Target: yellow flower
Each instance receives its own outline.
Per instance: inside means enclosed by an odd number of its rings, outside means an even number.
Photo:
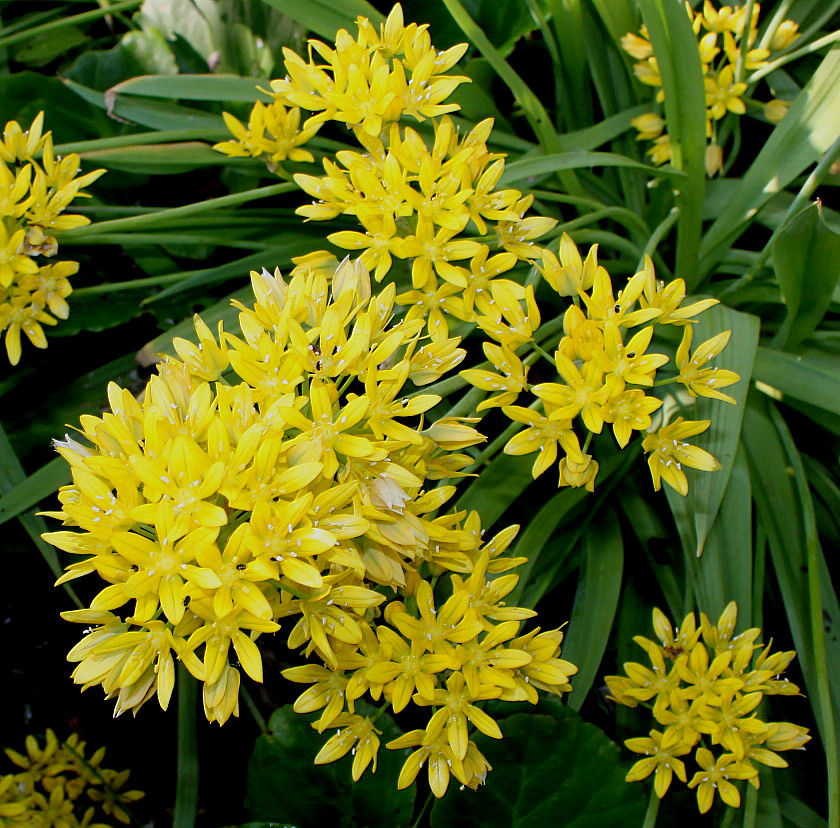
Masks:
[[[773,99],[764,105],[764,115],[766,119],[772,123],[779,123],[785,117],[791,106],[791,102],[778,99]]]
[[[571,418],[562,419],[544,416],[528,408],[517,406],[504,406],[503,411],[513,421],[526,424],[528,428],[514,435],[504,447],[504,453],[515,456],[533,453],[539,450],[539,454],[532,467],[532,475],[535,479],[555,463],[558,454],[557,447],[559,443],[566,453],[577,462],[584,462],[578,438],[573,429]]]
[[[626,33],[620,40],[621,46],[625,51],[637,60],[645,60],[653,55],[653,49],[651,43],[646,38],[630,33]]]
[[[644,430],[650,427],[651,423],[650,414],[662,406],[662,401],[655,398],[646,396],[643,391],[636,389],[624,391],[608,400],[602,408],[602,414],[604,421],[613,425],[613,430],[616,440],[622,449],[626,446],[632,435],[632,430]]]
[[[353,750],[352,777],[354,782],[359,780],[367,768],[372,762],[372,773],[376,772],[378,751],[380,744],[379,736],[381,731],[376,730],[369,718],[354,714],[341,714],[329,726],[341,728],[322,746],[315,758],[314,764],[324,764],[338,760]]]
[[[647,758],[637,761],[626,775],[625,781],[631,782],[644,780],[654,772],[654,787],[657,797],[663,798],[670,786],[674,773],[681,782],[687,781],[685,765],[678,757],[685,755],[691,751],[691,746],[685,744],[675,735],[666,731],[665,735],[657,730],[651,730],[649,737],[639,737],[626,740],[625,745],[634,753],[644,753]]]
[[[704,81],[706,93],[706,105],[709,117],[715,120],[720,120],[729,111],[739,115],[746,113],[746,107],[741,97],[747,89],[747,83],[734,82],[734,71],[732,66],[726,65],[715,77],[707,76]]]
[[[39,305],[30,303],[29,296],[18,296],[0,305],[0,332],[6,331],[5,344],[9,361],[13,365],[18,365],[22,352],[20,335],[22,331],[34,346],[42,349],[47,347],[47,341],[41,324],[56,325],[56,320],[44,312]]]
[[[405,761],[398,780],[398,789],[402,790],[413,783],[424,764],[428,763],[427,773],[430,787],[435,797],[440,798],[446,793],[452,774],[465,786],[472,778],[466,774],[462,761],[455,754],[445,734],[441,733],[437,740],[426,742],[426,730],[416,729],[390,742],[385,747],[395,750],[411,747],[418,747]]]
[[[741,798],[738,789],[731,780],[751,779],[758,775],[758,771],[740,762],[731,754],[724,754],[716,760],[712,752],[704,748],[697,748],[696,761],[701,768],[688,784],[689,788],[697,788],[697,800],[700,813],[706,813],[712,808],[716,790],[720,795],[722,800],[731,807],[736,808],[740,807]]]
[[[235,139],[215,144],[212,148],[231,157],[258,157],[266,155],[271,165],[287,159],[294,162],[311,162],[315,159],[310,152],[299,148],[316,134],[322,124],[310,120],[300,129],[301,110],[296,107],[286,108],[278,95],[270,105],[257,102],[251,112],[247,129],[239,120],[229,113],[223,112],[225,123]]]
[[[704,367],[725,348],[729,341],[731,331],[724,331],[698,346],[690,357],[689,356],[693,333],[691,326],[685,326],[682,340],[676,355],[676,364],[680,371],[676,380],[685,386],[691,396],[702,396],[716,399],[735,404],[735,399],[717,390],[740,381],[740,377],[736,372],[726,369]]]
[[[0,145],[0,160],[7,163],[12,164],[17,162],[31,160],[41,152],[52,133],[43,134],[44,112],[39,112],[28,129],[24,131],[16,121],[8,122],[5,127]]]
[[[663,480],[682,495],[688,493],[688,483],[683,466],[706,471],[714,471],[720,468],[718,461],[709,453],[684,441],[685,439],[706,431],[711,426],[711,421],[686,421],[681,416],[672,423],[647,436],[642,443],[643,450],[649,454],[648,462],[656,492],[660,489]]]
[[[653,140],[661,135],[666,125],[665,120],[660,116],[654,113],[647,113],[631,119],[631,123],[638,132],[636,141],[647,140]]]
[[[521,392],[527,389],[527,369],[511,348],[504,344],[500,345],[485,342],[482,347],[487,358],[498,373],[478,368],[463,370],[459,374],[472,385],[485,391],[496,392],[477,406],[476,411],[481,411],[493,407],[500,407],[509,405],[515,401]]]
[[[798,30],[799,28],[797,23],[791,20],[784,20],[776,29],[771,40],[770,47],[771,51],[779,51],[787,48],[797,39],[801,36]]]

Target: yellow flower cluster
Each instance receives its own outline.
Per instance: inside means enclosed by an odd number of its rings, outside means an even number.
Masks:
[[[106,748],[101,748],[89,757],[85,756],[86,743],[73,733],[65,742],[60,742],[53,731],[48,729],[44,746],[32,734],[26,738],[26,754],[6,748],[5,753],[20,771],[0,777],[0,825],[28,828],[105,828],[105,824],[97,819],[102,816],[127,824],[132,822],[126,807],[142,798],[145,794],[138,790],[123,790],[130,774],[128,770],[118,772],[102,766]]]
[[[627,781],[640,781],[654,774],[654,789],[659,799],[665,795],[674,777],[696,789],[699,811],[705,814],[712,806],[716,791],[727,806],[740,807],[740,792],[731,780],[746,780],[757,789],[760,783],[756,763],[780,769],[789,765],[777,752],[802,748],[810,739],[807,728],[786,722],[765,722],[757,718],[757,709],[766,695],[799,695],[799,687],[780,677],[795,656],[795,651],[770,653],[771,644],[763,648],[756,642],[762,632],[755,627],[736,635],[737,605],[732,601],[714,626],[702,612],[699,630],[694,615],[690,613],[676,631],[661,610],[653,611],[653,624],[658,642],[637,635],[633,640],[646,651],[651,667],[631,662],[624,665],[626,676],[606,676],[612,700],[629,707],[649,706],[662,730],[652,729],[648,737],[632,738],[624,742],[631,751],[645,755],[628,772]],[[683,757],[693,752],[698,770],[689,782]]]
[[[597,244],[583,258],[572,240],[563,234],[558,257],[544,249],[538,270],[560,296],[572,295],[583,304],[570,304],[564,315],[562,336],[548,334],[549,324],[542,328],[532,293],[525,293],[526,312],[514,298],[494,289],[499,308],[508,323],[493,326],[492,319],[479,318],[478,325],[499,344],[486,343],[483,350],[493,370],[470,369],[460,372],[472,385],[494,394],[479,405],[479,409],[500,406],[510,419],[527,427],[509,440],[503,451],[514,456],[539,452],[531,471],[535,478],[554,465],[562,448],[558,485],[593,489],[599,465],[588,451],[592,438],[609,423],[619,447],[625,448],[635,432],[652,429],[651,415],[662,406],[662,400],[644,392],[656,385],[681,383],[689,395],[736,402],[719,390],[740,380],[735,372],[708,366],[729,342],[729,332],[720,333],[691,351],[693,318],[716,303],[712,298],[683,306],[685,283],[679,278],[666,285],[657,281],[650,258],[616,295],[609,274],[597,261]],[[642,442],[656,491],[663,480],[684,496],[689,487],[683,466],[712,472],[720,466],[711,454],[684,441],[708,429],[710,421],[685,421],[680,418],[648,434]],[[656,372],[670,360],[664,353],[649,352],[656,324],[682,326],[684,334],[676,356],[677,375],[656,382]],[[528,384],[528,366],[540,356],[556,368],[557,381]],[[533,396],[529,406],[511,405],[523,391]],[[574,426],[577,420],[587,433],[583,447]],[[531,353],[521,359],[515,350],[532,345]],[[527,322],[515,323],[514,307]],[[545,349],[553,344],[556,349],[552,358]]]
[[[326,237],[338,248],[361,252],[361,261],[379,281],[389,274],[402,278],[394,260],[410,263],[411,288],[396,295],[408,322],[423,320],[432,343],[448,342],[452,320],[475,324],[488,339],[483,345],[486,365],[460,372],[469,383],[490,394],[476,412],[499,406],[515,422],[528,426],[506,444],[507,454],[540,453],[533,467],[534,478],[556,462],[559,444],[565,455],[560,462],[560,485],[593,487],[599,464],[586,452],[592,436],[610,424],[622,449],[635,431],[649,430],[662,401],[641,390],[654,385],[656,369],[669,361],[663,354],[648,353],[656,323],[685,326],[685,335],[677,355],[678,376],[664,382],[683,382],[689,393],[735,402],[718,390],[739,380],[736,373],[707,366],[725,346],[730,334],[720,334],[689,353],[694,317],[716,302],[708,300],[681,307],[686,292],[682,279],[665,286],[656,282],[651,261],[616,296],[608,272],[597,262],[597,245],[584,261],[571,238],[562,236],[557,254],[535,242],[557,224],[553,218],[526,215],[534,199],[515,189],[496,189],[505,169],[504,157],[487,149],[493,121],[482,121],[462,137],[449,116],[434,117],[452,108],[434,93],[435,107],[416,112],[403,94],[382,93],[375,101],[387,101],[375,117],[362,104],[374,93],[371,72],[361,73],[351,104],[337,92],[346,86],[324,78],[311,53],[325,56],[336,78],[358,77],[347,67],[376,66],[389,85],[403,72],[394,54],[415,55],[444,71],[463,50],[445,52],[434,65],[425,27],[404,26],[400,6],[395,7],[377,36],[367,20],[359,19],[357,39],[339,32],[334,51],[313,40],[309,64],[287,54],[288,79],[273,84],[286,101],[318,113],[310,121],[330,118],[349,123],[363,151],[339,151],[335,160],[324,159],[325,176],[298,174],[293,178],[315,201],[296,210],[308,220],[329,220],[344,215],[354,215],[365,231],[341,230]],[[663,479],[684,495],[689,487],[682,466],[714,471],[719,465],[708,453],[683,441],[709,427],[710,421],[684,422],[680,419],[644,440],[656,489]],[[510,272],[522,263],[536,268],[559,296],[573,298],[563,321],[565,337],[552,336],[553,323],[543,326],[533,284],[525,288]],[[528,367],[542,357],[557,369],[557,381],[528,385]],[[396,122],[405,113],[432,118],[434,132],[429,145],[417,131]],[[533,391],[536,398],[530,408],[513,405],[520,393]],[[589,433],[582,448],[572,425],[578,416]],[[440,79],[441,88],[451,90],[457,78]],[[641,330],[626,341],[625,330],[640,326]],[[318,253],[311,260],[329,260],[330,253]],[[235,128],[243,153],[248,144]],[[481,236],[462,237],[470,228]],[[544,348],[558,346],[554,358]],[[251,118],[262,118],[259,104]]]
[[[294,162],[313,161],[312,153],[300,148],[328,121],[342,122],[359,134],[375,138],[405,115],[420,121],[457,110],[458,105],[443,102],[467,77],[445,75],[460,59],[468,47],[464,43],[439,53],[432,46],[427,25],[410,24],[405,27],[401,7],[397,4],[378,33],[365,17],[358,20],[358,36],[355,40],[343,28],[336,33],[335,49],[317,40],[310,40],[308,62],[288,48],[284,48],[287,77],[271,82],[272,100],[269,104],[257,103],[252,110],[247,127],[228,112],[223,116],[235,139],[217,144],[214,148],[230,156],[264,157],[273,172],[283,172],[278,162],[288,159]],[[300,126],[302,109],[315,113]]]
[[[442,796],[451,773],[465,785],[478,785],[489,768],[468,737],[467,721],[498,738],[499,728],[474,704],[487,698],[536,702],[536,688],[565,692],[575,667],[557,658],[562,635],[557,631],[520,635],[520,622],[536,613],[503,604],[518,576],[503,573],[524,561],[501,556],[516,534],[516,526],[484,541],[477,513],[438,514],[456,489],[436,482],[461,476],[472,459],[458,450],[485,440],[468,422],[453,417],[426,424],[421,419],[441,398],[418,390],[457,364],[464,356],[455,339],[421,344],[422,320],[394,320],[395,286],[372,296],[368,272],[359,260],[335,267],[308,256],[286,283],[279,274],[253,273],[254,307],[239,305],[241,337],[219,329],[217,337],[196,317],[197,345],[176,339],[178,357],[162,362],[140,401],[112,383],[109,413],[81,418],[82,442],[69,437],[55,445],[72,466],[73,482],[59,493],[63,509],[50,515],[82,530],[47,533],[45,539],[82,560],[69,566],[61,582],[94,572],[108,583],[86,609],[63,613],[65,618],[92,626],[67,658],[77,664],[72,677],[85,688],[100,684],[120,712],[137,709],[154,694],[165,709],[173,690],[176,658],[201,682],[207,719],[221,724],[238,711],[240,673],[234,661],[256,682],[263,679],[262,658],[255,640],[290,618],[288,645],[322,661],[284,671],[289,680],[311,684],[295,705],[300,712],[322,710],[317,729],[341,728],[320,754],[319,761],[338,759],[358,741],[354,776],[375,760],[378,742],[372,721],[355,713],[354,702],[366,693],[399,712],[411,702],[431,709],[429,725],[390,746],[419,745],[399,784],[408,785],[427,760],[433,791]]]
[[[0,142],[0,333],[5,332],[5,345],[9,361],[15,366],[21,358],[21,331],[37,348],[47,348],[47,342],[42,325],[54,325],[58,319],[67,319],[69,311],[66,299],[72,291],[68,278],[78,271],[78,262],[64,261],[38,266],[37,257],[51,258],[57,254],[58,247],[52,231],[67,230],[88,224],[90,220],[80,215],[63,214],[73,200],[105,171],[100,170],[79,176],[79,155],[71,154],[59,159],[53,153],[52,133],[43,134],[43,113],[39,113],[27,131],[15,121],[7,123]]]
[[[766,65],[771,52],[787,48],[799,35],[797,24],[787,19],[778,26],[768,48],[754,48],[761,5],[757,3],[752,6],[751,18],[747,26],[747,6],[726,6],[716,9],[709,0],[705,0],[702,9],[696,11],[686,2],[686,8],[698,39],[698,48],[703,69],[706,99],[706,127],[708,143],[706,151],[706,169],[709,176],[717,174],[723,168],[723,150],[719,142],[717,124],[729,112],[742,116],[747,111],[743,97],[749,85],[742,80],[743,70],[755,70]],[[638,61],[634,68],[635,75],[644,84],[657,88],[656,101],[660,104],[665,100],[660,69],[644,25],[639,35],[628,33],[620,41],[625,51]],[[656,111],[633,118],[632,123],[638,132],[637,140],[652,141],[654,145],[646,151],[656,165],[664,164],[671,160],[672,149],[664,118]],[[777,122],[785,115],[789,102],[774,100],[766,105],[764,112],[767,119]]]

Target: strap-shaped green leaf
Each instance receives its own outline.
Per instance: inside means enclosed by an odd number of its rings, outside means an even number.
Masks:
[[[624,550],[621,529],[613,511],[606,510],[591,523],[583,539],[581,571],[563,650],[563,658],[577,665],[580,672],[572,679],[573,690],[568,702],[572,709],[579,710],[592,687],[605,652],[617,609],[621,588],[624,559]]]
[[[774,339],[773,344],[786,349],[794,348],[814,331],[827,310],[840,277],[840,235],[829,228],[823,217],[819,203],[815,203],[798,214],[779,233],[774,240],[772,253],[774,269],[787,307],[787,318]]]
[[[375,26],[384,21],[384,16],[365,0],[307,0],[303,2],[296,0],[263,0],[263,2],[306,27],[312,32],[322,38],[333,40],[337,31],[343,28],[355,33],[354,22],[358,16],[368,17]]]

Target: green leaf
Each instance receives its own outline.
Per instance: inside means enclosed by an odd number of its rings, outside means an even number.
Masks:
[[[788,621],[809,696],[818,725],[824,722],[815,653],[815,644],[811,624],[808,580],[809,562],[806,541],[810,532],[805,519],[806,510],[793,477],[801,466],[801,458],[792,454],[796,450],[787,427],[771,401],[755,393],[750,398],[745,421],[744,438],[754,495],[759,517],[767,533],[773,565],[780,587]],[[828,676],[837,675],[840,668],[840,608],[824,558],[820,553],[819,568]],[[840,721],[840,697],[835,684],[831,701],[834,721]],[[773,629],[765,623],[765,636],[773,636]],[[827,750],[836,752],[840,746],[830,745]]]
[[[301,24],[320,37],[332,41],[337,31],[343,28],[355,34],[355,21],[358,16],[366,17],[377,27],[385,20],[384,16],[365,0],[307,0],[303,2],[296,0],[262,0],[267,4]]]
[[[789,185],[792,181],[826,152],[840,133],[840,85],[836,82],[840,69],[840,47],[835,46],[826,56],[794,102],[784,119],[777,125],[746,173],[738,190],[728,201],[704,237],[699,252],[701,258],[700,275],[708,274],[737,237],[744,231],[758,211],[778,192]]]
[[[772,250],[774,268],[787,308],[787,316],[783,325],[772,343],[784,349],[793,349],[814,331],[827,310],[840,275],[840,235],[828,227],[822,214],[820,203],[816,202],[797,215],[776,236]]]
[[[118,326],[140,315],[140,309],[136,292],[130,291],[110,294],[73,295],[69,298],[70,312],[69,318],[48,330],[50,339],[77,335],[81,331],[101,331]]]
[[[414,788],[397,791],[397,779],[407,751],[388,751],[383,744],[400,736],[401,732],[388,714],[376,718],[376,729],[382,732],[376,774],[370,766],[358,782],[354,783],[351,774],[352,755],[348,754],[337,762],[317,766],[312,763],[320,748],[335,731],[332,727],[320,735],[311,726],[312,717],[295,713],[291,704],[277,709],[271,716],[268,733],[258,739],[249,763],[248,792],[251,819],[257,821],[274,821],[302,828],[319,828],[325,826],[363,825],[372,828],[388,828],[409,822],[413,808]],[[374,715],[377,709],[362,700],[356,703],[356,711],[362,715]]]
[[[723,330],[732,330],[732,336],[729,344],[717,359],[716,364],[721,368],[735,371],[741,378],[740,382],[724,390],[736,400],[736,405],[699,396],[690,415],[690,419],[711,420],[712,426],[701,438],[702,446],[720,462],[721,470],[713,472],[698,472],[691,475],[689,493],[684,497],[669,487],[665,487],[669,503],[678,526],[686,553],[691,556],[701,555],[709,532],[714,522],[728,485],[740,438],[746,398],[757,352],[760,321],[757,317],[736,311],[723,305],[717,305],[703,313],[694,329],[693,345],[695,349],[703,342]]]
[[[148,75],[131,78],[112,87],[109,92],[115,95],[136,95],[157,98],[185,99],[210,101],[271,102],[274,98],[257,87],[266,87],[267,82],[260,78],[248,78],[231,75],[215,74],[192,74],[166,75]]]
[[[8,495],[27,480],[25,472],[7,436],[5,429],[0,424],[0,495]],[[49,530],[44,519],[33,514],[22,514],[18,513],[17,517],[39,551],[55,577],[60,577],[63,572],[56,549],[42,540],[41,535]],[[69,584],[63,584],[64,588],[78,608],[82,605],[75,592]]]
[[[475,791],[460,791],[453,785],[444,798],[434,804],[431,819],[432,828],[544,828],[549,825],[567,828],[601,828],[618,825],[640,826],[645,812],[645,798],[640,787],[623,781],[628,769],[621,761],[618,748],[596,727],[570,714],[558,719],[547,715],[518,713],[500,722],[505,738],[498,742],[478,733],[476,743],[493,768],[486,785]]]
[[[153,99],[145,100],[131,97],[120,99],[109,98],[106,93],[101,93],[68,79],[64,79],[63,83],[82,98],[93,105],[106,110],[111,117],[153,129],[166,130],[197,129],[224,130],[225,126],[222,117],[168,102]]]
[[[0,498],[0,525],[5,522],[36,506],[41,501],[48,496],[57,492],[60,487],[71,482],[72,477],[68,463],[63,458],[59,457],[51,461],[34,473],[10,488]]]
[[[614,153],[581,151],[541,156],[537,158],[520,160],[507,165],[499,183],[500,187],[540,176],[549,175],[560,170],[590,168],[598,166],[631,168],[640,170],[653,177],[663,177],[685,179],[686,175],[682,171],[667,167],[654,167]]]
[[[31,67],[41,67],[63,54],[68,52],[87,41],[87,36],[78,26],[66,26],[60,29],[48,31],[29,40],[13,51],[15,61]]]
[[[455,504],[457,510],[477,510],[482,518],[482,526],[488,530],[533,481],[531,470],[533,463],[533,457],[499,454],[466,489]]]
[[[560,524],[566,520],[572,510],[578,506],[587,498],[592,496],[584,489],[575,489],[565,488],[553,495],[527,523],[511,551],[511,557],[525,556],[529,560],[516,570],[520,580],[509,596],[508,602],[521,607],[524,592],[531,579],[531,574],[534,570],[543,552]],[[540,588],[541,595],[551,587]]]
[[[685,279],[690,289],[694,287],[697,264],[697,253],[700,241],[705,186],[706,104],[703,71],[695,34],[684,4],[673,0],[639,0],[639,7],[648,30],[661,75],[667,131],[671,141],[673,166],[686,172],[688,179],[680,186],[675,198],[679,213],[677,223],[677,252],[676,271]]]
[[[80,153],[80,158],[97,166],[137,173],[152,174],[175,174],[211,166],[228,166],[229,159],[206,144],[194,141],[188,141],[177,143],[163,143],[138,145],[107,149],[92,150]]]
[[[181,321],[143,346],[137,354],[137,360],[142,365],[151,365],[158,361],[158,354],[176,355],[173,343],[173,338],[183,338],[197,343],[193,317]],[[223,322],[228,330],[234,326],[240,311],[231,305],[231,301],[235,299],[247,304],[249,300],[253,303],[253,291],[250,285],[235,292],[225,299],[202,311],[200,315],[203,321],[213,330],[217,329],[219,320]]]
[[[567,633],[563,646],[562,657],[578,666],[579,672],[572,680],[573,691],[568,698],[568,705],[575,710],[580,709],[595,680],[606,649],[618,605],[623,574],[624,552],[621,530],[614,512],[608,509],[592,522],[583,539],[583,562]]]
[[[730,601],[736,601],[742,625],[752,625],[753,557],[752,495],[749,471],[744,450],[740,449],[737,453],[719,511],[706,540],[702,556],[698,559],[688,553],[688,564],[693,570],[693,584],[698,607],[711,618],[717,618]]]
[[[782,400],[787,395],[840,416],[840,366],[836,358],[828,357],[805,356],[787,353],[759,346],[755,364],[754,379],[768,387],[765,391],[776,399]]]

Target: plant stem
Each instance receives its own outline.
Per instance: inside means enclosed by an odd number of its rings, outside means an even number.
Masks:
[[[173,828],[193,828],[197,814],[199,769],[197,748],[196,727],[197,698],[198,690],[197,681],[180,661],[178,667],[178,744],[176,797],[173,821]]]
[[[212,211],[218,208],[241,204],[245,202],[290,192],[298,189],[296,184],[288,182],[249,190],[174,208],[168,208],[145,214],[101,222],[56,235],[60,241],[69,237],[65,234],[72,233],[74,241],[87,236],[126,230],[135,230],[169,222]]]
[[[184,129],[182,130],[160,130],[151,132],[137,133],[106,138],[60,144],[54,146],[54,154],[63,156],[72,153],[79,153],[132,146],[167,143],[182,141],[211,140],[223,140],[231,135],[226,129]]]
[[[757,815],[758,791],[751,785],[747,785],[745,800],[745,807],[742,828],[755,828]]]
[[[644,260],[645,256],[653,257],[660,243],[676,222],[679,216],[679,208],[675,206],[669,212],[663,221],[656,227],[646,243],[642,256],[637,266],[637,271],[643,270],[644,265]]]
[[[785,65],[806,55],[815,52],[840,40],[840,32],[833,32],[818,39],[801,48],[784,55],[771,62],[747,77],[746,81],[750,86],[769,74]]]
[[[263,735],[267,735],[269,732],[268,724],[257,706],[252,696],[244,685],[240,685],[240,693],[245,703],[255,722]]]
[[[142,0],[123,0],[107,8],[93,10],[68,17],[64,17],[0,38],[0,47],[4,47],[36,37],[53,30],[100,18],[120,11],[138,7],[142,4]]]
[[[648,806],[643,825],[643,828],[654,828],[656,822],[660,804],[660,799],[656,796],[655,789],[652,785],[651,788]]]

